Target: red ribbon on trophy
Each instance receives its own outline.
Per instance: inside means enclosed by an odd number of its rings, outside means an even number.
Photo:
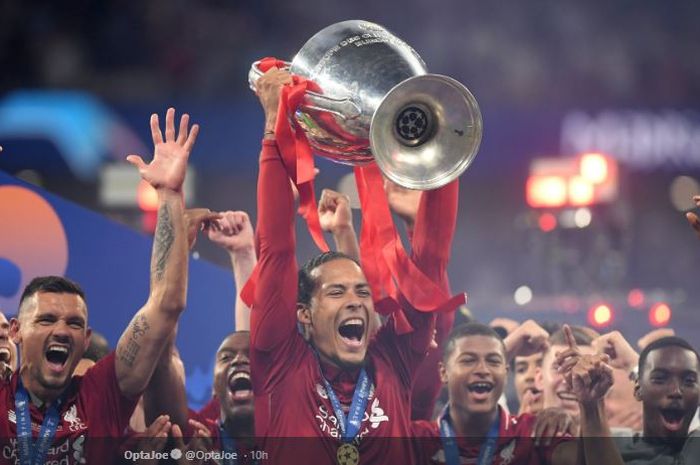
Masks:
[[[384,314],[394,313],[397,320],[397,328],[400,333],[411,331],[411,327],[400,312],[393,312],[400,308],[398,301],[401,295],[415,309],[423,312],[438,311],[451,311],[465,302],[465,294],[459,294],[453,297],[420,270],[406,252],[394,224],[384,189],[382,176],[376,164],[372,163],[368,165],[355,167],[355,175],[363,216],[360,246],[363,270],[373,291],[377,311]],[[319,91],[313,82],[292,75],[293,83],[282,88],[275,130],[276,141],[289,176],[299,192],[299,213],[305,220],[312,238],[321,251],[329,250],[323,235],[318,215],[313,183],[315,174],[313,156],[307,137],[297,121],[289,116],[300,106],[306,90]],[[258,275],[257,268],[240,293],[243,300],[249,306],[253,305],[255,284]],[[259,62],[259,69],[264,72],[273,67],[284,68],[286,62],[273,58],[265,58]]]

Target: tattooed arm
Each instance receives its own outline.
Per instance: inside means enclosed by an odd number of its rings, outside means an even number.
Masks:
[[[165,141],[161,133],[157,115],[151,115],[151,131],[155,147],[153,160],[147,165],[138,155],[131,155],[126,159],[138,168],[143,179],[157,189],[159,207],[151,261],[149,298],[145,304],[136,314],[118,342],[116,353],[116,372],[121,392],[128,396],[139,396],[147,385],[166,343],[175,330],[178,319],[185,306],[187,287],[187,234],[184,216],[184,204],[182,192],[188,158],[198,132],[198,126],[194,125],[188,132],[189,116],[182,115],[179,132],[176,136],[174,121],[175,110],[171,108],[166,113]]]

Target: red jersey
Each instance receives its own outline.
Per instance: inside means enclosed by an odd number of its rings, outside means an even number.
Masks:
[[[199,421],[202,421],[206,419],[214,421],[218,421],[220,417],[220,405],[216,397],[212,397],[208,403],[203,407],[199,411],[195,412],[190,411],[190,416]]]
[[[530,414],[524,414],[517,416],[510,415],[499,406],[500,419],[499,437],[491,465],[540,465],[551,464],[552,453],[558,444],[573,438],[553,438],[549,446],[535,446],[534,440],[531,436],[535,422],[537,416]],[[446,463],[440,433],[439,420],[433,421],[419,421],[413,422],[413,432],[416,438],[416,445],[422,458],[421,464],[441,465]],[[460,464],[476,465],[483,439],[479,438],[459,437],[457,441],[460,453]]]
[[[344,407],[350,403],[358,374],[321,366],[312,349],[298,332],[296,321],[297,275],[294,232],[294,204],[287,174],[274,142],[263,141],[258,186],[258,224],[256,229],[259,247],[258,278],[251,317],[251,373],[256,396],[269,395],[268,437],[262,445],[272,463],[335,464],[342,434],[323,382],[321,369]],[[410,392],[415,371],[424,357],[434,329],[435,315],[414,311],[402,300],[405,314],[414,331],[398,336],[392,316],[370,343],[366,359],[366,367],[371,383],[367,405],[358,434],[353,442],[359,450],[359,463],[415,463],[415,452],[410,441],[397,439],[410,437]],[[414,260],[427,276],[433,277],[445,269],[451,241],[436,241],[442,224],[453,233],[456,210],[457,185],[453,183],[444,188],[425,193],[415,231],[427,231],[426,223],[432,225],[431,234],[422,233],[413,240]]]
[[[129,399],[122,394],[118,385],[115,368],[115,356],[113,352],[102,359],[82,376],[74,376],[66,391],[65,400],[61,408],[60,417],[52,447],[48,451],[45,462],[59,464],[105,464],[116,463],[121,459],[119,449],[121,438],[128,425],[138,399]],[[4,416],[0,423],[0,464],[19,464],[19,454],[17,448],[17,416],[15,410],[15,394],[18,382],[18,374],[16,371],[9,381],[0,385],[0,415]],[[30,411],[32,432],[36,440],[45,415],[30,401]]]

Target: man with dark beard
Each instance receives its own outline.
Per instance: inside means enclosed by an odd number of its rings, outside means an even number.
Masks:
[[[251,353],[253,385],[257,395],[269,395],[270,407],[268,434],[272,437],[262,445],[275,463],[396,463],[413,464],[416,458],[411,445],[398,439],[410,436],[410,394],[413,377],[432,339],[435,321],[434,314],[416,312],[407,302],[401,302],[410,330],[400,332],[392,316],[371,339],[370,323],[375,317],[374,305],[369,285],[361,267],[351,257],[335,252],[327,252],[312,259],[297,272],[293,198],[288,176],[277,145],[275,127],[281,87],[292,80],[286,71],[272,69],[256,82],[256,88],[266,116],[266,123],[258,183],[258,211],[259,265],[251,318]],[[456,220],[458,185],[454,182],[442,188],[423,194],[412,241],[414,262],[433,282],[438,281],[446,267]],[[308,341],[297,331],[297,322],[304,326]]]

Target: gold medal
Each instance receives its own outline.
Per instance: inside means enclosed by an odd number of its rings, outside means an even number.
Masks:
[[[354,444],[344,443],[338,448],[336,456],[338,465],[359,465],[359,450]]]

